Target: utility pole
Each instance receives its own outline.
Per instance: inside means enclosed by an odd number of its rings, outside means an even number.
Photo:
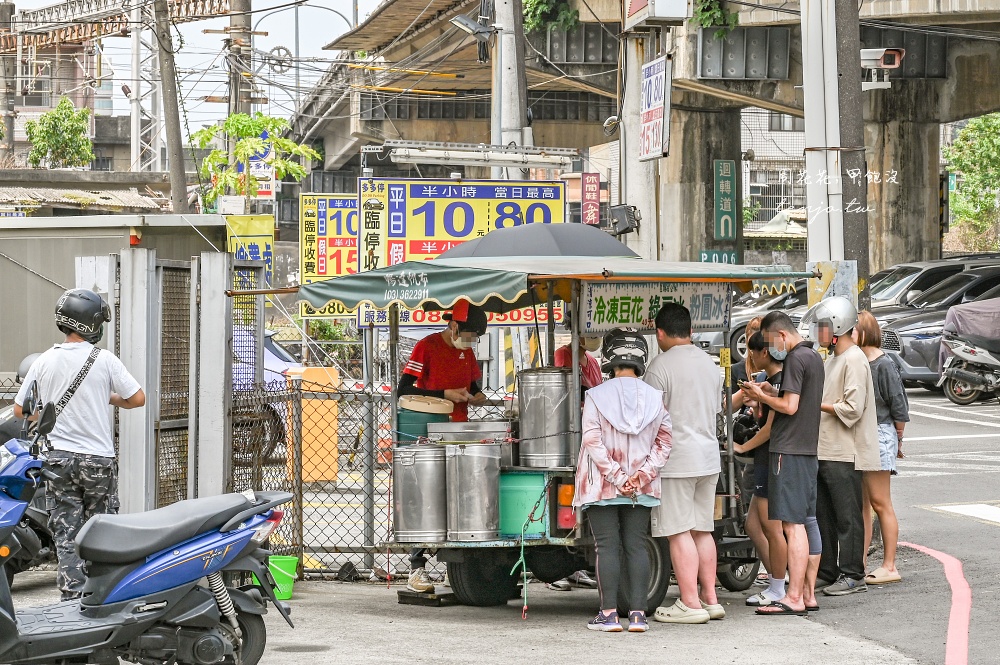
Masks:
[[[3,153],[6,160],[5,168],[13,168],[15,156],[14,100],[15,94],[16,64],[13,55],[3,55],[2,60],[4,82],[3,127],[4,136]],[[14,3],[2,2],[0,6],[0,27],[9,31],[13,29],[12,18],[15,11]]]
[[[528,146],[533,145],[531,129],[527,127],[527,87],[524,63],[524,39],[522,0],[496,0],[495,11],[497,34],[493,62],[491,143],[495,145],[507,145]],[[525,180],[529,178],[528,171],[516,168],[493,168],[493,179]]]
[[[158,44],[163,108],[166,135],[172,208],[174,213],[180,214],[189,213],[185,167],[179,110],[179,101],[175,63],[171,34],[171,25],[167,0],[153,0],[156,40]]]
[[[250,78],[252,70],[251,15],[251,0],[231,0],[229,35],[230,68],[229,105],[230,114],[244,113],[248,115],[252,113],[252,88],[250,84]]]
[[[359,9],[358,0],[353,0],[352,5],[353,12],[352,13],[353,23],[353,27],[357,29],[359,22]]]
[[[870,272],[863,107],[861,83],[860,34],[858,10],[856,4],[829,0],[814,0],[801,5],[807,186],[807,200],[809,220],[808,261],[856,260],[859,280],[866,281]],[[859,305],[863,308],[870,306],[870,296],[866,287],[859,295]]]

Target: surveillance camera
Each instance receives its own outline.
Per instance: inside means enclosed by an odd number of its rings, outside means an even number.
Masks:
[[[885,48],[877,48],[873,49],[861,49],[860,53],[862,67],[866,69],[896,69],[900,67],[905,53],[905,49]]]

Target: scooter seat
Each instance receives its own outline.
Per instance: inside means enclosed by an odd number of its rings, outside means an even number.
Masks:
[[[958,337],[974,345],[982,348],[990,352],[1000,353],[1000,339],[968,334],[962,334]]]
[[[124,564],[136,562],[152,554],[176,545],[196,536],[219,528],[239,513],[252,507],[251,502],[241,494],[227,494],[218,496],[181,501],[166,507],[143,513],[120,515],[105,514],[92,517],[81,529],[76,539],[76,550],[81,559],[97,563]]]

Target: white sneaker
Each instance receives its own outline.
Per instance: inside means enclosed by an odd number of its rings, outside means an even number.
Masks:
[[[570,582],[576,584],[577,586],[595,589],[599,587],[597,581],[592,578],[586,570],[580,570],[570,575],[568,579]]]
[[[654,614],[654,619],[659,622],[685,624],[704,624],[709,622],[711,618],[707,610],[699,608],[695,609],[689,608],[678,598],[674,605],[670,607],[659,607]]]
[[[408,580],[407,589],[414,592],[423,593],[429,593],[434,591],[434,585],[424,568],[419,568],[413,570],[410,574]]]

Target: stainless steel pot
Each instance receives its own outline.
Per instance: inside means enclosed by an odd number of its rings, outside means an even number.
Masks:
[[[455,444],[442,446],[446,450],[448,541],[489,541],[499,539],[499,487],[501,446],[497,444]]]
[[[570,434],[571,410],[578,402],[570,397],[577,393],[571,388],[572,377],[571,370],[563,368],[536,368],[520,371],[518,381],[518,391],[521,441],[519,453],[520,465],[527,467],[548,468],[570,466],[574,461],[572,457],[574,435]]]
[[[395,446],[393,450],[393,480],[392,493],[394,536],[395,542],[403,543],[422,542],[444,542],[447,536],[446,452],[441,446],[433,444],[417,445]]]
[[[481,421],[434,423],[428,424],[428,435],[431,440],[438,440],[446,443],[451,442],[468,443],[499,442],[501,446],[501,467],[516,467],[518,463],[518,442],[507,440],[517,438],[518,426],[517,421],[501,420]]]

